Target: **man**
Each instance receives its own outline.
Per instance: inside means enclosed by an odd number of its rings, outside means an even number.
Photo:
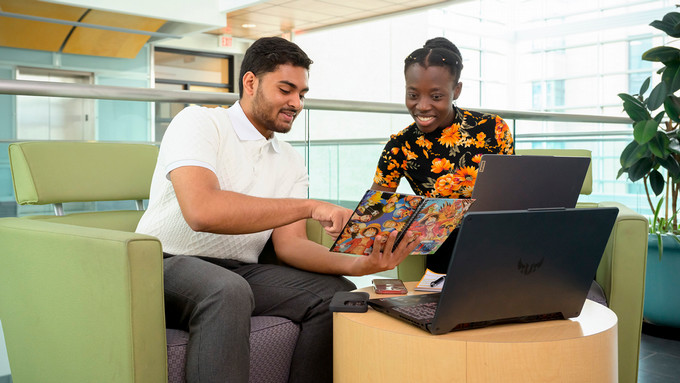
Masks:
[[[287,133],[303,105],[304,97],[308,90],[308,70],[312,62],[298,46],[281,38],[258,39],[245,53],[239,80],[240,101],[228,109],[188,107],[175,117],[164,136],[151,188],[149,207],[140,221],[137,231],[159,237],[164,249],[164,276],[167,326],[187,329],[190,335],[187,353],[187,382],[248,382],[250,315],[272,315],[286,317],[300,324],[301,331],[291,367],[290,382],[332,382],[332,317],[328,309],[329,302],[336,291],[351,290],[356,286],[339,275],[364,275],[394,268],[418,243],[405,241],[393,252],[374,250],[369,256],[355,257],[332,252],[306,238],[305,218],[318,220],[331,236],[338,235],[352,211],[325,202],[306,199],[308,180],[301,156],[287,143],[278,141],[274,133]],[[258,256],[270,236],[279,259],[288,266],[257,264]],[[396,236],[376,239],[387,242],[385,248],[391,249]]]

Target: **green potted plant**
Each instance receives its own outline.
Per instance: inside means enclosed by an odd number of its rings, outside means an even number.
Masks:
[[[650,208],[654,213],[650,223],[650,236],[647,263],[644,316],[647,321],[659,325],[680,327],[680,297],[677,293],[680,288],[680,245],[678,221],[678,195],[680,187],[680,98],[677,94],[680,89],[680,49],[663,45],[649,49],[641,55],[642,60],[660,62],[663,66],[656,72],[661,75],[660,80],[645,99],[644,95],[650,87],[651,77],[644,81],[638,94],[619,93],[625,111],[633,121],[633,139],[622,152],[620,158],[621,167],[618,177],[625,173],[632,182],[642,181]],[[649,24],[674,38],[680,38],[680,12],[670,12],[661,19]]]

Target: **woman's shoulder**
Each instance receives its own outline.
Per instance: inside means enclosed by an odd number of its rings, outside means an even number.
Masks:
[[[493,119],[500,118],[500,116],[496,114],[480,111],[464,108],[457,107],[459,111],[463,116],[470,117],[489,119]]]
[[[495,126],[499,124],[506,125],[505,121],[499,115],[491,113],[485,112],[462,108],[458,108],[459,112],[459,116],[470,125],[481,125],[479,124]]]
[[[413,138],[418,135],[419,130],[416,124],[412,122],[412,124],[403,129],[398,132],[391,135],[389,139],[402,142]]]

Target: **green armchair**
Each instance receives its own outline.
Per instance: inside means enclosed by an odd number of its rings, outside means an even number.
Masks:
[[[162,246],[156,237],[133,233],[143,212],[143,200],[148,198],[151,179],[159,149],[152,145],[136,144],[50,141],[12,144],[9,148],[15,193],[18,204],[55,204],[56,215],[41,215],[0,219],[0,313],[13,381],[20,383],[63,382],[183,382],[186,332],[165,328],[163,279]],[[251,317],[251,382],[285,382],[300,327],[286,319],[275,317]],[[135,200],[137,209],[63,214],[63,202]],[[323,233],[313,232],[320,240]]]

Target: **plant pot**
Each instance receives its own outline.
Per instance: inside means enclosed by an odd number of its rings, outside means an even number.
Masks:
[[[647,259],[644,306],[644,320],[654,325],[680,328],[680,243],[668,235],[662,235],[663,247],[662,258],[659,259],[657,235],[649,234]]]

